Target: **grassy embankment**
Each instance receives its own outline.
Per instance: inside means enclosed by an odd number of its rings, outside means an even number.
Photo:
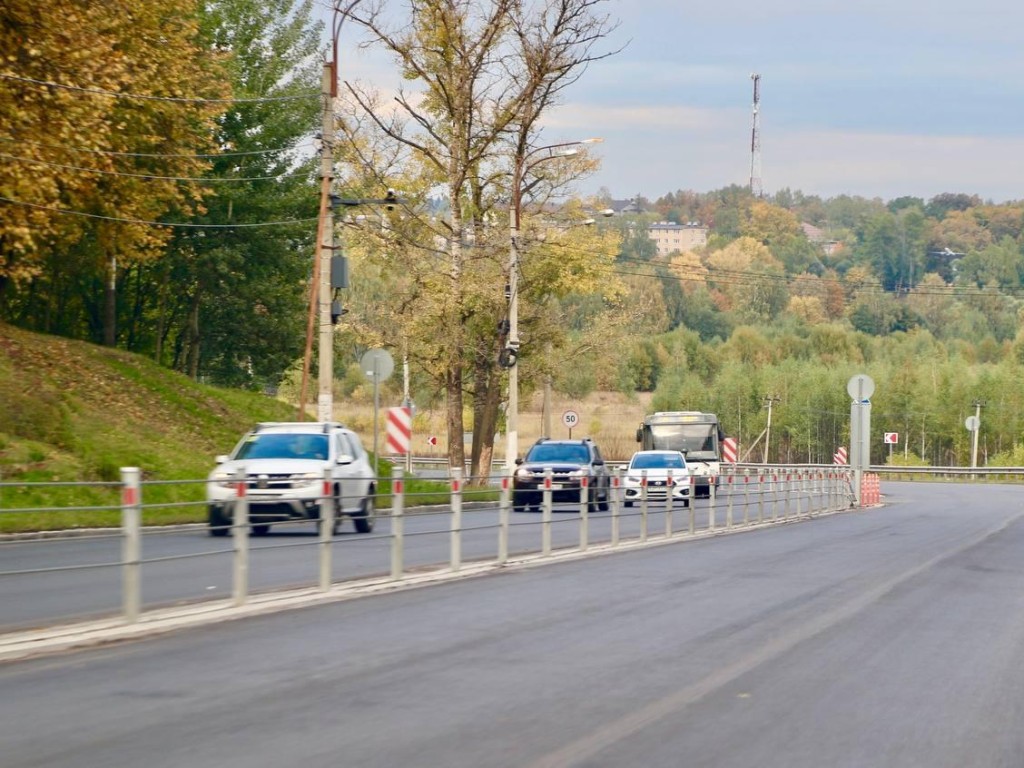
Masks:
[[[0,532],[26,531],[119,525],[120,467],[141,467],[145,481],[143,523],[148,525],[204,521],[204,481],[217,455],[228,452],[245,431],[258,421],[295,420],[295,406],[261,394],[202,385],[139,356],[86,343],[31,333],[0,323],[0,484]],[[447,500],[447,485],[410,479],[405,490],[417,494],[422,503]],[[390,494],[389,482],[383,482],[380,491]],[[381,472],[387,474],[390,464],[382,461]]]

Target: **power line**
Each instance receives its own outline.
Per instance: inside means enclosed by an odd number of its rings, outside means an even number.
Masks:
[[[206,98],[184,97],[170,97],[147,95],[68,85],[49,81],[0,73],[0,79],[4,79],[39,86],[122,99],[193,104],[229,104],[270,103],[316,99],[320,99],[320,93],[312,91],[304,94],[292,96],[248,98]]]
[[[212,229],[226,229],[263,227],[291,225],[318,221],[318,217],[278,221],[228,224],[208,224],[173,222],[164,222],[123,217],[107,216],[66,209],[62,209],[29,203],[0,196],[0,201],[57,214],[70,215],[116,222],[175,228]]]
[[[0,142],[15,142],[34,146],[92,154],[119,157],[150,158],[173,158],[204,159],[276,154],[292,151],[302,144],[295,147],[234,152],[190,153],[158,153],[124,152],[109,150],[101,150],[48,143],[0,136]]]
[[[200,182],[243,182],[269,180],[278,180],[292,176],[306,175],[299,171],[270,176],[248,177],[186,177],[166,176],[144,173],[132,173],[89,168],[78,166],[62,164],[31,158],[21,157],[0,152],[0,157],[16,161],[42,165],[63,170],[69,170],[110,176],[132,178],[138,178],[161,181]]]

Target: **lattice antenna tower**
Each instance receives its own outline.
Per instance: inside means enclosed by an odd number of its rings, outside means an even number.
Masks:
[[[760,75],[754,72],[751,76],[753,83],[751,157],[750,190],[754,197],[759,198],[763,195],[761,173],[761,153],[759,119],[760,87]]]

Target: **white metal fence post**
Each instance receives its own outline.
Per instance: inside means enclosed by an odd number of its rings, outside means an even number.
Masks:
[[[506,475],[501,477],[501,489],[499,501],[499,529],[498,552],[498,563],[503,564],[507,562],[508,558],[511,494],[511,478]]]
[[[462,520],[462,467],[452,467],[451,498],[450,554],[450,567],[452,571],[458,571],[461,566],[461,542]]]
[[[697,495],[696,490],[697,488],[696,477],[692,475],[690,477],[690,490],[689,513],[689,524],[688,529],[691,536],[695,534],[696,528],[696,501]]]
[[[580,478],[580,492],[579,511],[580,515],[579,528],[579,550],[584,551],[587,549],[589,537],[589,496],[590,498],[589,478],[585,476]]]
[[[744,503],[743,525],[747,527],[750,523],[750,495],[749,497],[750,472],[750,468],[744,468]]]
[[[665,538],[671,538],[673,531],[673,503],[674,481],[671,469],[667,470],[666,485],[665,524]]]
[[[716,530],[717,521],[716,508],[717,491],[715,482],[716,478],[714,475],[709,475],[708,494],[709,492],[709,508],[708,513],[709,517],[708,526],[708,530],[712,531]]]
[[[130,623],[138,622],[141,609],[141,469],[133,467],[123,467],[121,471],[122,493],[122,572],[123,576],[122,593],[124,619]]]
[[[759,524],[764,522],[765,482],[765,470],[762,468],[758,468],[758,509],[757,520]]]
[[[391,578],[397,580],[402,578],[404,570],[404,477],[403,470],[397,466],[393,469],[391,483],[392,491],[391,526]]]
[[[726,484],[728,497],[726,515],[726,528],[730,530],[733,526],[733,474],[730,470],[726,477]]]
[[[246,470],[244,466],[239,466],[236,470],[234,478],[236,497],[233,505],[232,524],[232,532],[234,555],[233,584],[233,603],[237,606],[243,605],[247,601],[249,580],[249,512],[247,494]]]
[[[543,482],[542,517],[542,555],[547,556],[551,554],[552,544],[552,471],[549,469],[545,471]]]
[[[611,513],[612,517],[611,526],[611,547],[618,547],[620,536],[620,517],[621,495],[620,487],[621,483],[621,469],[617,468],[613,471],[611,479]]]
[[[319,564],[319,587],[323,592],[330,589],[332,577],[332,542],[335,516],[336,515],[333,490],[333,481],[330,468],[325,468],[320,503],[319,544],[320,553]]]
[[[646,543],[648,536],[648,486],[647,469],[641,470],[641,504],[640,533],[639,540]]]

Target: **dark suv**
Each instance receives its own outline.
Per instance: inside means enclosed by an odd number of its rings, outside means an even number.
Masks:
[[[609,507],[610,489],[609,477],[604,461],[596,444],[590,438],[558,440],[542,438],[533,445],[522,460],[517,460],[517,467],[513,476],[513,508],[519,513],[530,507],[539,508],[543,499],[544,477],[549,469],[552,474],[552,501],[579,502],[582,477],[588,478],[588,499],[591,510],[607,511]]]

